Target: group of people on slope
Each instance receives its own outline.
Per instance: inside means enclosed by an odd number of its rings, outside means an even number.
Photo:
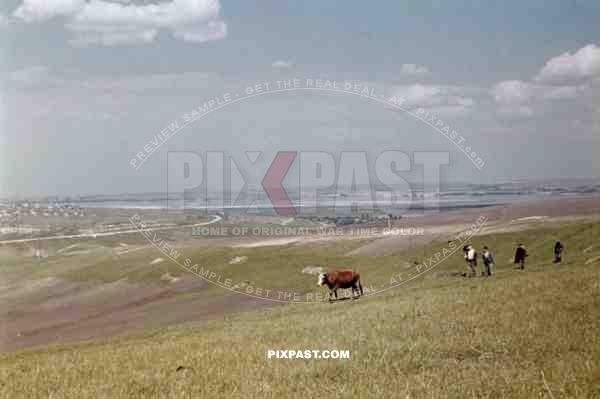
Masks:
[[[477,261],[478,253],[471,244],[468,244],[463,247],[464,256],[467,263],[470,269],[470,276],[475,277],[477,274]],[[492,266],[494,265],[494,261],[493,256],[488,247],[484,245],[482,254],[483,266],[481,276],[492,276]]]
[[[470,276],[475,277],[477,274],[477,259],[478,255],[477,252],[471,244],[468,244],[463,247],[464,257],[470,270]],[[492,276],[492,268],[495,262],[492,254],[487,246],[484,246],[482,254],[483,266],[481,276]],[[527,251],[522,243],[519,243],[516,249],[514,257],[514,262],[517,266],[516,269],[524,270],[525,266],[525,260],[528,256]],[[562,253],[564,248],[560,240],[556,240],[554,248],[554,263],[558,263],[562,262]]]

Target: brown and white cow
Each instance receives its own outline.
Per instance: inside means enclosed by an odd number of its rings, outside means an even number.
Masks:
[[[336,300],[337,298],[337,289],[343,289],[352,288],[353,298],[355,289],[360,293],[359,297],[363,295],[363,291],[360,279],[360,273],[354,271],[350,269],[339,269],[332,272],[324,272],[319,274],[318,286],[327,286],[333,293]]]

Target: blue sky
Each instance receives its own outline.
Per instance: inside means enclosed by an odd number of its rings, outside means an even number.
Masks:
[[[600,8],[594,1],[507,1],[496,4],[477,1],[428,2],[388,1],[377,4],[361,1],[309,1],[299,4],[279,0],[263,1],[257,7],[252,1],[222,1],[222,19],[228,24],[227,40],[200,44],[183,42],[161,36],[159,45],[79,49],[73,50],[66,41],[68,34],[61,29],[59,20],[18,28],[19,37],[4,35],[2,42],[9,64],[14,67],[27,62],[45,61],[58,66],[71,65],[93,67],[113,65],[117,67],[129,66],[190,69],[214,65],[232,69],[269,64],[275,59],[293,57],[300,63],[317,67],[332,66],[356,73],[393,75],[396,64],[412,63],[436,66],[435,70],[449,80],[486,82],[531,75],[539,68],[540,62],[563,52],[582,47],[598,39]],[[4,5],[5,16],[12,10]],[[39,36],[41,31],[46,34],[42,41]]]
[[[483,2],[479,1],[321,1],[289,2],[278,0],[255,2],[236,0],[178,0],[170,1],[120,0],[86,2],[82,0],[17,0],[0,4],[0,107],[2,158],[2,193],[78,193],[140,191],[162,191],[166,151],[176,149],[246,151],[291,149],[307,144],[307,130],[313,147],[334,153],[356,147],[373,154],[399,146],[407,152],[430,149],[450,152],[451,160],[446,179],[488,182],[507,177],[598,177],[599,163],[595,160],[600,137],[600,4],[592,0]],[[367,83],[389,94],[400,93],[416,106],[427,106],[467,137],[487,164],[480,172],[451,145],[405,117],[346,98],[319,97],[307,105],[305,96],[262,98],[220,113],[194,129],[216,133],[203,136],[183,132],[135,174],[126,167],[131,156],[171,120],[211,98],[253,83],[274,80],[277,76],[302,79],[322,77]],[[359,116],[350,110],[361,109]]]

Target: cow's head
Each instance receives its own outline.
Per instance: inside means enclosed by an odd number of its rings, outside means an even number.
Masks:
[[[319,287],[325,285],[325,284],[327,280],[327,273],[323,273],[325,272],[321,273],[320,273],[318,277],[318,285]]]

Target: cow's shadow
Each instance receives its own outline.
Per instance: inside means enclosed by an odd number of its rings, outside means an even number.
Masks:
[[[336,298],[331,298],[327,301],[332,304],[334,303],[348,301],[348,300],[352,301],[360,299],[362,297],[361,295],[357,295],[349,296],[344,295]]]

